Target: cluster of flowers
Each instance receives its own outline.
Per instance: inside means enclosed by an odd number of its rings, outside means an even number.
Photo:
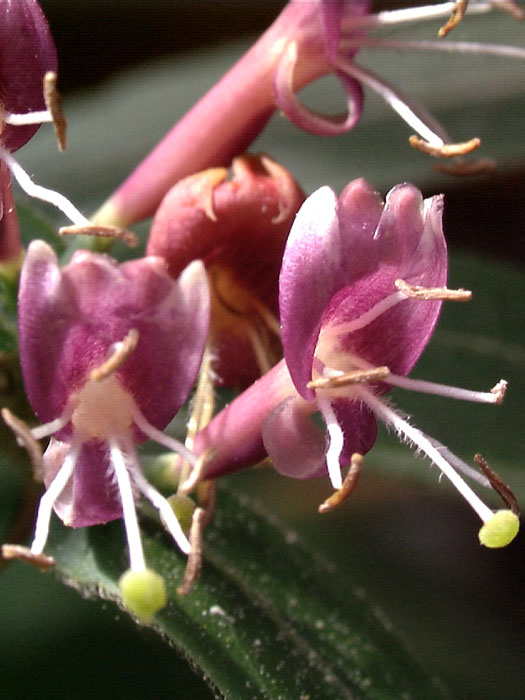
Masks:
[[[149,617],[166,603],[164,580],[146,566],[135,506],[140,493],[156,507],[167,530],[189,559],[182,592],[189,590],[199,572],[202,529],[212,510],[214,478],[258,463],[268,455],[279,473],[301,479],[328,475],[335,492],[320,508],[321,513],[338,505],[354,488],[364,454],[375,444],[378,418],[431,459],[463,495],[481,519],[480,541],[491,548],[507,545],[518,531],[515,507],[493,513],[466,483],[460,472],[509,496],[483,461],[484,477],[407,421],[382,396],[393,386],[471,401],[499,403],[505,394],[505,380],[486,393],[444,386],[407,377],[433,333],[443,300],[466,300],[470,292],[447,289],[447,251],[442,226],[443,198],[426,198],[410,183],[394,186],[384,200],[364,179],[351,182],[339,196],[326,186],[306,198],[291,175],[268,156],[242,154],[277,108],[302,128],[321,134],[336,134],[354,127],[361,114],[363,85],[377,89],[418,134],[415,145],[438,156],[465,155],[474,145],[454,144],[432,116],[354,60],[360,46],[394,44],[371,36],[369,30],[402,21],[452,15],[444,31],[458,21],[467,3],[451,3],[372,15],[367,0],[290,1],[273,25],[227,75],[183,118],[89,222],[63,196],[33,184],[11,154],[31,137],[41,121],[52,121],[63,136],[63,122],[54,85],[56,55],[48,27],[36,0],[1,3],[0,38],[9,49],[0,53],[0,93],[2,101],[0,261],[3,273],[20,265],[21,253],[9,174],[28,192],[57,204],[72,220],[75,231],[134,239],[124,228],[154,213],[145,257],[121,264],[101,252],[77,251],[63,269],[48,244],[34,240],[26,251],[19,287],[19,355],[28,397],[42,425],[31,429],[6,410],[3,416],[30,452],[36,475],[45,483],[31,548],[5,544],[3,556],[19,556],[44,567],[54,562],[44,554],[52,511],[73,528],[124,518],[131,566],[120,581],[124,601],[138,616]],[[349,100],[348,116],[333,118],[313,113],[300,104],[295,94],[302,86],[330,72],[340,78]],[[180,476],[178,494],[166,499],[143,475],[135,445],[151,438],[179,456],[170,463]],[[198,378],[186,444],[162,432],[187,398]],[[429,42],[419,48],[525,56],[524,50],[499,46]],[[215,386],[235,387],[240,395],[213,417]],[[497,2],[471,2],[471,12],[488,12]],[[43,456],[37,440],[52,436]],[[226,168],[233,161],[231,180]]]

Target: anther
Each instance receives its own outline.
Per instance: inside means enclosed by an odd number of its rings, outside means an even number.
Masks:
[[[64,226],[58,230],[60,236],[75,235],[88,235],[96,237],[100,237],[109,238],[117,240],[121,240],[133,248],[138,246],[139,242],[138,236],[134,233],[124,228],[108,225],[100,225],[96,224]]]
[[[44,75],[43,84],[43,93],[46,107],[50,114],[52,119],[58,144],[59,150],[64,151],[66,147],[66,141],[67,121],[63,113],[61,103],[61,96],[57,89],[57,73],[50,71]]]
[[[333,389],[354,384],[365,384],[385,380],[390,374],[389,368],[385,366],[362,370],[356,370],[335,376],[329,377],[320,377],[308,382],[307,387],[314,390],[321,389]]]
[[[460,23],[464,16],[468,6],[468,0],[457,0],[452,10],[451,15],[445,25],[440,28],[437,35],[441,38],[445,37],[446,35]]]
[[[451,158],[465,155],[470,153],[479,148],[481,144],[481,140],[477,137],[461,143],[446,143],[442,145],[432,144],[416,135],[409,136],[409,142],[412,147],[428,155],[435,157]]]
[[[33,469],[33,473],[36,479],[42,480],[43,469],[42,458],[42,450],[39,442],[34,438],[28,425],[21,419],[16,416],[7,408],[1,409],[1,415],[4,421],[16,436],[17,440],[26,450],[30,459]]]
[[[396,279],[394,283],[397,289],[404,293],[407,297],[423,300],[436,300],[459,301],[459,302],[470,301],[472,297],[472,292],[461,288],[454,290],[444,287],[432,288],[428,288],[416,285],[412,285],[401,279]]]
[[[1,546],[2,557],[6,560],[18,559],[35,566],[41,570],[39,571],[45,571],[55,565],[55,560],[41,553],[33,553],[29,548],[19,545],[5,544]]]
[[[499,406],[502,403],[507,391],[508,383],[506,380],[502,379],[489,391],[496,397],[494,403]]]
[[[491,486],[498,494],[506,505],[516,516],[520,516],[520,509],[517,499],[509,486],[504,483],[496,472],[490,468],[487,462],[480,453],[474,455],[474,459],[476,463],[489,481]]]
[[[362,470],[363,462],[363,456],[358,453],[354,453],[351,457],[350,467],[343,481],[342,486],[321,504],[319,506],[317,511],[321,514],[326,513],[341,505],[341,503],[347,499],[355,489]]]
[[[202,538],[205,522],[205,510],[199,507],[195,509],[192,518],[192,522],[189,536],[190,550],[183,579],[182,583],[177,589],[178,595],[186,595],[190,593],[199,577],[202,565],[202,559],[203,549]]]
[[[139,339],[139,332],[135,329],[130,329],[126,337],[120,342],[108,360],[98,367],[91,371],[90,379],[94,381],[99,381],[109,376],[122,366],[136,347]]]

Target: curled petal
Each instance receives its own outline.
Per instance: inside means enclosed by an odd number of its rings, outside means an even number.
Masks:
[[[273,410],[264,423],[262,432],[263,442],[267,452],[278,472],[286,476],[303,479],[315,477],[326,471],[325,464],[326,441],[324,432],[314,424],[309,413],[305,411],[305,402],[301,399],[293,396],[286,399]]]
[[[57,72],[57,60],[55,46],[46,20],[37,0],[4,0],[0,5],[0,108],[9,113],[25,113],[44,110],[43,83],[44,76],[48,71]],[[27,142],[38,129],[38,125],[16,126],[5,124],[0,137],[1,144],[9,151],[15,151]]]
[[[363,93],[359,82],[344,72],[338,71],[336,73],[346,93],[348,106],[346,115],[338,116],[323,115],[307,108],[298,101],[294,88],[294,71],[297,60],[297,51],[296,44],[290,43],[284,52],[276,68],[273,82],[276,104],[291,122],[304,130],[316,135],[335,135],[347,132],[353,128],[360,118],[363,104]]]

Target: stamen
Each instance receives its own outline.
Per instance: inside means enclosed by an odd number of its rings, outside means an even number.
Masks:
[[[245,317],[243,319],[246,333],[250,342],[261,376],[267,373],[272,367],[272,363],[269,357],[269,354],[265,345],[263,342],[260,331],[249,318]]]
[[[278,318],[272,312],[261,300],[254,296],[249,302],[264,323],[275,335],[277,338],[281,338],[280,326]]]
[[[358,453],[354,453],[351,458],[350,467],[343,481],[341,488],[324,501],[318,508],[318,512],[321,514],[331,511],[337,507],[350,496],[355,489],[362,469],[363,461],[363,456]]]
[[[199,483],[196,488],[196,495],[198,503],[205,510],[205,514],[203,522],[205,528],[212,518],[215,510],[216,502],[216,480],[206,480]]]
[[[507,13],[515,19],[515,20],[520,21],[525,20],[525,9],[519,7],[517,3],[513,0],[495,0],[494,3],[495,8],[503,11]]]
[[[500,496],[505,504],[513,513],[519,517],[520,513],[519,505],[516,497],[508,485],[504,483],[496,472],[490,468],[488,464],[481,454],[477,453],[473,458],[488,479],[492,487]]]
[[[446,36],[449,32],[459,24],[463,18],[467,9],[468,4],[468,0],[456,0],[451,15],[445,25],[440,28],[438,32],[438,36],[442,38],[442,37]]]
[[[429,439],[436,448],[453,467],[475,482],[486,488],[491,488],[490,482],[487,478],[454,454],[445,446],[436,439],[429,437]]]
[[[343,324],[333,326],[329,326],[323,329],[323,335],[340,335],[350,333],[360,329],[368,325],[382,314],[399,303],[407,299],[407,296],[401,292],[396,292],[384,298],[370,309],[357,318],[353,320]]]
[[[203,508],[196,508],[193,514],[191,527],[189,536],[190,550],[183,579],[182,583],[177,589],[177,593],[181,595],[186,595],[190,593],[199,577],[202,565],[203,546],[202,537],[204,528],[205,512]]]
[[[403,375],[390,374],[384,381],[389,384],[403,389],[461,400],[499,405],[503,401],[508,383],[504,380],[500,380],[489,392],[482,392],[421,380],[410,378]]]
[[[329,400],[321,397],[317,397],[317,404],[323,416],[325,422],[329,439],[329,445],[326,454],[326,460],[328,472],[333,488],[337,490],[342,487],[342,478],[339,458],[342,452],[344,445],[344,435],[331,404]]]
[[[51,116],[54,126],[59,149],[60,151],[64,151],[66,147],[66,141],[67,121],[62,111],[61,96],[57,89],[57,73],[50,71],[45,74],[43,82],[43,90],[44,98],[47,109]]]
[[[19,545],[5,544],[1,546],[2,557],[6,560],[17,559],[36,566],[41,571],[45,571],[55,565],[55,560],[41,553],[37,554],[33,553],[29,548]]]
[[[122,451],[118,443],[115,439],[109,439],[110,453],[110,459],[116,474],[122,507],[129,553],[130,569],[136,572],[145,570],[146,567],[141,538],[137,517],[134,497],[131,485],[130,477]]]
[[[416,149],[428,155],[436,157],[442,157],[449,158],[461,156],[468,154],[480,147],[482,141],[478,138],[474,138],[462,143],[445,144],[441,146],[437,146],[419,138],[418,136],[413,135],[409,137],[409,144]]]
[[[21,419],[16,416],[7,408],[1,409],[1,415],[6,424],[13,432],[17,438],[17,442],[23,446],[26,450],[32,464],[34,477],[41,482],[43,473],[42,452],[41,446],[35,438],[27,424]]]
[[[73,442],[69,451],[66,456],[62,465],[48,488],[41,498],[38,511],[34,538],[31,547],[31,553],[37,555],[42,554],[48,537],[50,520],[53,507],[56,501],[59,497],[73,474],[76,463],[82,444]]]
[[[136,406],[133,406],[132,411],[133,421],[140,430],[151,439],[166,447],[173,452],[179,454],[193,466],[198,464],[199,459],[192,451],[188,450],[184,444],[175,438],[164,433],[156,428],[147,420]]]
[[[373,48],[399,50],[410,50],[433,51],[444,53],[453,53],[483,55],[522,60],[525,58],[525,49],[518,46],[478,42],[458,41],[448,41],[444,42],[431,40],[393,40],[366,36],[355,38],[351,36],[342,40],[340,46],[342,51],[358,48]]]
[[[384,403],[371,392],[362,387],[358,389],[360,397],[376,415],[380,419],[386,424],[391,426],[401,435],[414,444],[417,448],[421,449],[452,483],[459,492],[471,506],[484,523],[493,518],[493,513],[459,475],[427,436],[421,431],[413,426],[405,420],[395,411]]]
[[[407,297],[424,300],[433,300],[470,301],[472,297],[472,291],[461,289],[453,290],[443,287],[439,288],[428,288],[416,285],[412,285],[401,279],[396,279],[394,283],[397,289],[404,293]]]
[[[478,160],[466,162],[444,163],[438,163],[433,166],[434,170],[448,175],[466,177],[484,175],[493,173],[496,169],[495,161],[491,159],[478,159]]]
[[[369,370],[356,370],[334,376],[319,377],[307,383],[307,387],[311,389],[332,389],[354,384],[362,384],[381,381],[387,378],[390,374],[389,368],[385,366],[377,367]]]
[[[455,7],[455,2],[445,2],[435,5],[427,5],[389,11],[384,11],[371,15],[366,15],[362,17],[350,17],[345,21],[343,19],[343,27],[349,31],[358,28],[368,28],[380,26],[385,26],[408,22],[426,21],[449,16]],[[485,14],[493,11],[495,7],[504,4],[504,0],[488,0],[485,2],[476,2],[468,8],[468,14]]]
[[[77,235],[87,235],[121,240],[131,247],[137,247],[140,241],[136,234],[126,229],[116,226],[94,224],[61,227],[58,232],[60,236]]]
[[[67,425],[71,418],[73,411],[73,406],[69,406],[63,414],[63,415],[45,424],[32,428],[31,433],[32,437],[38,440],[51,435],[57,432]]]
[[[130,449],[128,453],[132,461],[129,466],[129,469],[134,483],[140,491],[151,503],[158,511],[164,525],[176,543],[183,553],[189,554],[191,547],[172,508],[167,499],[163,496],[147,481],[142,472],[134,451]]]
[[[105,363],[91,371],[90,375],[90,379],[94,381],[99,381],[111,375],[123,365],[136,347],[139,339],[139,332],[135,329],[130,329],[126,337],[120,342],[115,344],[115,350]]]
[[[62,194],[52,190],[35,184],[19,163],[13,157],[6,149],[0,146],[0,158],[5,161],[21,188],[31,197],[45,201],[55,206],[67,216],[75,225],[82,226],[90,226],[91,222]]]
[[[208,465],[213,458],[215,452],[214,448],[210,446],[198,457],[189,476],[179,487],[178,492],[184,494],[188,494],[192,492],[200,482],[205,479]]]
[[[428,112],[424,106],[414,101],[373,72],[360,66],[355,62],[338,58],[334,64],[336,68],[349,75],[378,93],[401,118],[425,140],[432,145],[442,146],[451,140],[446,131],[436,119]]]

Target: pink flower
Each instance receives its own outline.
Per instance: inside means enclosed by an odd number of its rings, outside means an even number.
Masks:
[[[208,330],[209,301],[205,271],[200,261],[189,265],[176,282],[169,277],[163,259],[150,257],[120,264],[106,256],[84,251],[76,252],[67,266],[60,270],[55,254],[47,244],[37,240],[30,245],[22,271],[19,300],[20,358],[28,397],[43,425],[32,430],[33,439],[53,435],[43,458],[42,477],[47,489],[41,500],[31,553],[38,557],[44,550],[52,508],[67,525],[82,527],[124,517],[128,538],[132,570],[142,570],[145,566],[133,502],[141,492],[159,510],[170,533],[185,553],[190,547],[168,502],[144,479],[134,445],[149,439],[157,440],[195,464],[195,457],[176,441],[161,433],[185,400],[197,375]]]
[[[365,454],[374,444],[377,430],[376,419],[380,419],[432,460],[471,504],[484,523],[492,519],[493,513],[460,477],[457,468],[487,486],[489,482],[411,424],[380,397],[393,386],[465,400],[497,403],[502,400],[506,384],[503,380],[490,392],[477,392],[406,378],[433,333],[443,298],[466,295],[446,290],[447,252],[441,223],[443,203],[442,196],[423,200],[419,190],[405,183],[390,190],[385,203],[363,179],[349,183],[339,198],[326,186],[307,198],[294,223],[286,246],[280,278],[280,307],[284,360],[222,411],[195,439],[198,453],[211,445],[215,450],[205,476],[216,476],[255,463],[268,454],[278,472],[296,478],[318,477],[328,473],[334,489],[342,488],[342,468],[349,464],[353,453]],[[326,432],[313,423],[312,416],[319,413]]]

